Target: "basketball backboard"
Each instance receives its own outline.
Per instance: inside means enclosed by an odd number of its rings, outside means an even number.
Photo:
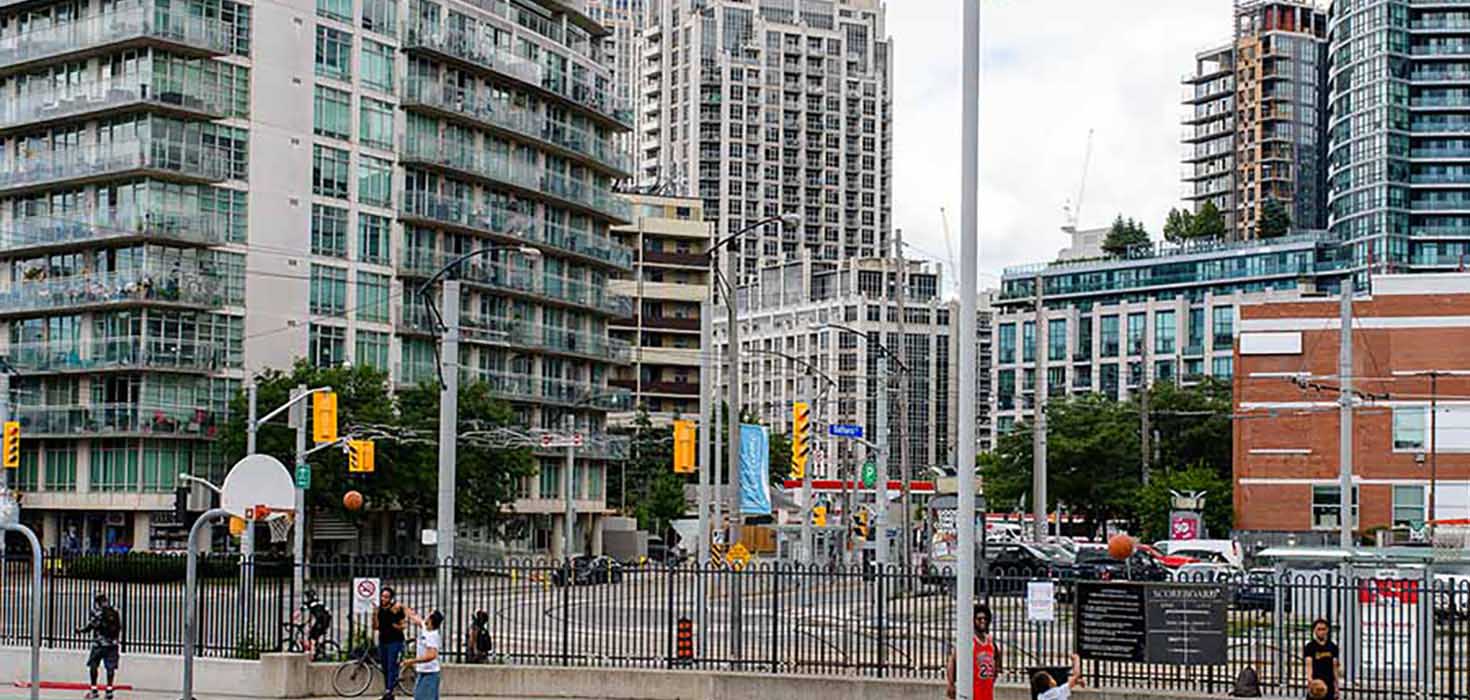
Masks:
[[[289,511],[295,508],[295,486],[290,473],[280,461],[270,455],[257,454],[247,456],[235,464],[226,476],[221,492],[220,507],[234,517],[252,519],[254,509],[259,506],[278,511]]]

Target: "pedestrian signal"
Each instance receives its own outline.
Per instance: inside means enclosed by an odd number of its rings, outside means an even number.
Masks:
[[[675,420],[673,424],[674,440],[673,463],[673,472],[679,474],[691,474],[695,472],[695,447],[697,426],[693,421],[681,420]]]
[[[347,446],[349,473],[367,474],[375,471],[375,450],[373,440],[348,440]]]
[[[826,506],[817,506],[813,508],[813,524],[818,527],[826,527],[827,511]]]

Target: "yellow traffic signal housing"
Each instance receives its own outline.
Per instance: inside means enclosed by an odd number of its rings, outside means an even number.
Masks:
[[[791,451],[791,460],[790,479],[801,479],[805,477],[806,469],[811,450],[810,431],[810,408],[808,403],[799,401],[793,403],[793,427]]]
[[[333,392],[318,392],[313,395],[313,439],[316,444],[331,443],[337,441],[338,435],[337,395]]]
[[[813,522],[816,527],[825,527],[826,525],[827,510],[825,506],[817,506],[813,508]]]
[[[348,440],[347,445],[349,473],[372,473],[375,469],[375,447],[372,440]]]
[[[3,426],[3,449],[0,449],[3,454],[3,467],[9,469],[17,469],[20,465],[20,445],[21,429],[19,421],[6,421]]]
[[[685,420],[675,420],[673,424],[674,435],[673,472],[679,474],[691,474],[695,472],[695,447],[697,431],[696,422]]]

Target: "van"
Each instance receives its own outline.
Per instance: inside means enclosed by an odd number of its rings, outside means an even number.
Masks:
[[[1164,554],[1189,557],[1205,563],[1222,563],[1237,568],[1243,568],[1244,560],[1239,544],[1233,540],[1223,539],[1199,539],[1195,540],[1168,540],[1155,543],[1154,547]]]

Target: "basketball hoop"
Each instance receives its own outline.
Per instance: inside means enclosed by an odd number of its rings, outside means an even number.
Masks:
[[[287,509],[272,508],[264,505],[256,505],[250,511],[252,516],[251,521],[256,522],[263,522],[269,527],[271,543],[282,543],[288,539],[294,522],[294,511]]]

